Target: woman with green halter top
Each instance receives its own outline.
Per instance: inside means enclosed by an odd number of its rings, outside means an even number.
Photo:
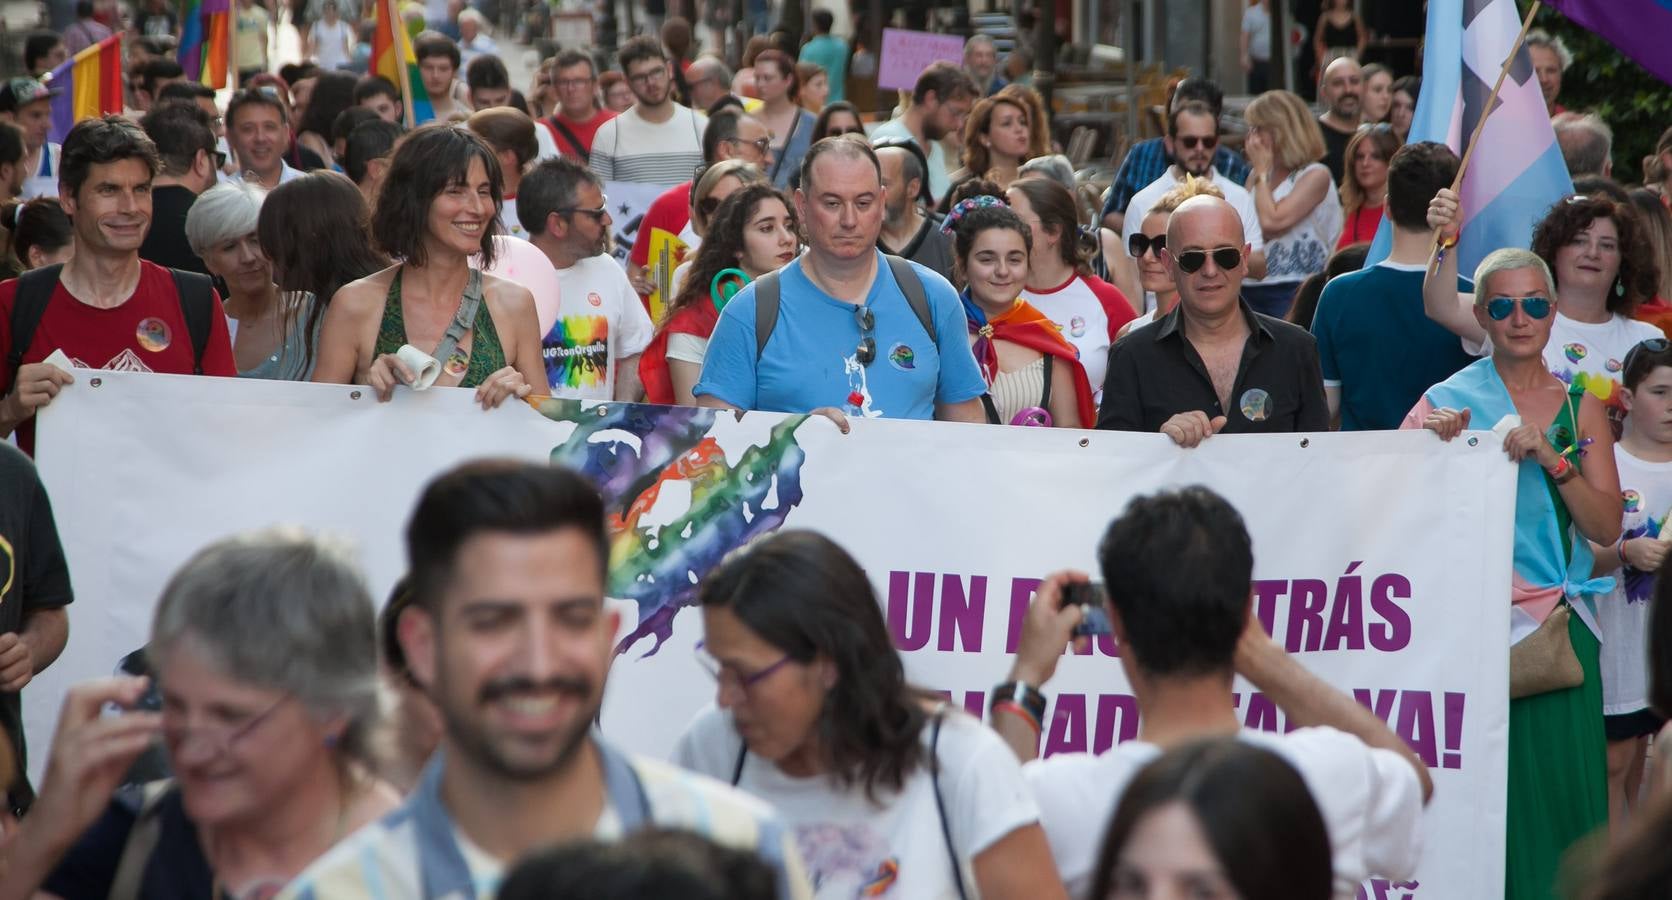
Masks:
[[[370,229],[374,239],[398,264],[344,286],[330,302],[320,329],[315,382],[361,384],[373,388],[381,402],[389,399],[397,385],[412,385],[420,374],[396,355],[409,344],[441,364],[433,385],[476,388],[476,400],[485,408],[497,407],[508,398],[546,392],[538,325],[532,295],[524,287],[470,267],[470,257],[479,254],[487,267],[496,251],[492,238],[502,203],[502,174],[495,153],[479,138],[460,127],[433,124],[416,130],[398,145],[371,216]]]

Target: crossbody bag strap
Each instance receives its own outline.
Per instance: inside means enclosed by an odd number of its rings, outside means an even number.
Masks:
[[[961,863],[952,837],[945,803],[939,780],[940,769],[938,755],[938,741],[944,719],[944,704],[935,711],[932,723],[929,766],[941,830],[951,867],[959,900],[968,900],[969,895],[964,883]]]
[[[112,879],[108,900],[136,900],[140,897],[144,873],[160,841],[162,824],[159,812],[161,804],[173,788],[173,782],[164,780],[144,785],[142,802],[126,839]]]
[[[588,148],[584,146],[577,135],[553,114],[546,121],[565,138],[578,153],[582,162],[590,163],[590,153]]]
[[[482,278],[480,270],[470,269],[468,281],[459,308],[440,341],[431,356],[444,365],[454,353],[465,334],[469,332],[473,326],[480,306],[483,301]]]

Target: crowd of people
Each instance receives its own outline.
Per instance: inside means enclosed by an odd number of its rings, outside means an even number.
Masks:
[[[826,415],[841,429],[878,417],[1166,434],[1183,449],[1228,433],[1493,429],[1517,472],[1511,631],[1507,897],[1550,898],[1588,835],[1612,835],[1584,897],[1664,897],[1672,872],[1653,848],[1672,828],[1660,735],[1672,708],[1672,618],[1659,609],[1672,491],[1672,128],[1633,189],[1614,181],[1608,123],[1559,104],[1566,48],[1539,32],[1527,44],[1576,193],[1551,205],[1526,241],[1459,272],[1459,157],[1442,143],[1408,140],[1420,81],[1361,61],[1366,31],[1347,3],[1327,3],[1316,32],[1320,110],[1272,82],[1265,0],[1244,15],[1245,132],[1227,130],[1222,86],[1194,75],[1169,89],[1161,136],[1132,145],[1102,193],[1060,153],[1049,110],[1028,83],[1025,47],[1001,61],[990,38],[972,36],[960,61],[928,64],[885,122],[844,98],[874,64],[814,8],[806,41],[761,25],[734,73],[677,14],[605,55],[567,47],[515,85],[483,13],[456,3],[410,12],[429,119],[366,65],[366,22],[334,0],[284,13],[238,0],[240,83],[227,97],[185,79],[168,50],[172,11],[150,2],[127,19],[85,0],[71,26],[28,38],[25,74],[0,83],[0,436],[0,549],[0,789],[0,897],[217,897],[1352,897],[1364,879],[1414,876],[1432,782],[1423,761],[1373,713],[1291,660],[1249,612],[1253,543],[1235,508],[1200,486],[1136,498],[1109,525],[1095,551],[1124,671],[1143,718],[1136,738],[1101,754],[1040,755],[1049,681],[1084,616],[1085,572],[1056,572],[1037,590],[985,722],[908,682],[869,579],[848,551],[816,532],[784,531],[742,549],[701,579],[702,661],[716,692],[665,762],[619,750],[596,724],[618,621],[603,597],[610,549],[597,489],[561,467],[469,462],[427,484],[406,528],[408,574],[380,609],[337,545],[297,530],[237,534],[203,549],[169,580],[135,672],[70,689],[38,786],[28,780],[18,694],[64,650],[73,590],[48,499],[32,464],[35,414],[97,369],[363,385],[384,402],[403,390],[466,387],[485,410],[533,396]],[[52,142],[52,69],[77,49],[127,27],[126,114],[87,118]],[[1280,736],[1240,728],[1231,683],[1240,675],[1274,702],[1293,728]],[[607,192],[617,184],[654,185],[659,196],[624,233]],[[269,66],[271,28],[295,24],[306,62]],[[1386,227],[1389,253],[1366,267],[1367,244]],[[1577,662],[1547,665],[1552,645]]]

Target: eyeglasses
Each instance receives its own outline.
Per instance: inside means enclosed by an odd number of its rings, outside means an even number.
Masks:
[[[1133,258],[1140,258],[1153,250],[1158,257],[1160,253],[1166,246],[1166,234],[1160,234],[1153,237],[1139,233],[1135,233],[1129,238],[1128,249]]]
[[[1549,298],[1538,297],[1513,298],[1505,296],[1498,296],[1487,300],[1485,305],[1488,316],[1495,321],[1503,321],[1512,315],[1517,304],[1519,304],[1523,312],[1532,319],[1545,319],[1550,313],[1552,302]]]
[[[857,305],[854,310],[854,319],[861,332],[861,339],[856,350],[857,361],[863,366],[869,366],[875,358],[876,352],[876,345],[873,335],[875,324],[874,311],[867,305]]]
[[[1625,357],[1621,370],[1623,378],[1625,373],[1630,371],[1636,358],[1640,352],[1655,354],[1665,353],[1668,349],[1672,349],[1672,343],[1664,338],[1651,338],[1634,345]]]
[[[652,82],[665,80],[668,76],[666,66],[659,67],[630,76],[626,79],[632,84],[638,86],[643,86]]]
[[[585,88],[595,83],[596,79],[592,78],[569,78],[557,80],[553,83],[561,89],[572,89]]]
[[[1174,137],[1175,142],[1179,144],[1184,150],[1195,150],[1199,148],[1212,148],[1216,146],[1219,139],[1217,135],[1213,135],[1204,137],[1192,135]]]
[[[609,201],[606,195],[601,195],[601,205],[596,208],[564,207],[554,211],[563,214],[569,214],[578,213],[587,215],[596,220],[601,220],[608,212]]]
[[[826,130],[824,137],[834,137],[849,134],[858,134],[862,136],[866,133],[861,125],[852,127],[833,127]]]
[[[1188,250],[1174,254],[1175,263],[1184,274],[1193,274],[1203,268],[1210,256],[1217,267],[1221,270],[1232,270],[1241,264],[1243,257],[1241,249],[1234,247],[1220,247],[1210,251],[1202,250]]]
[[[763,157],[770,152],[771,146],[771,137],[764,137],[753,140],[746,140],[739,138],[731,138],[728,142],[733,144],[753,146]]]
[[[723,687],[730,685],[746,692],[784,666],[793,661],[792,657],[787,654],[775,663],[750,674],[743,674],[718,660],[706,650],[705,641],[699,641],[694,648],[694,653],[700,666],[706,671]]]
[[[203,739],[218,757],[229,753],[235,744],[247,737],[283,705],[293,698],[286,694],[262,712],[235,726],[203,726],[193,727],[164,725],[163,732],[165,741],[169,746],[178,747],[195,735]],[[168,715],[165,709],[165,721]]]

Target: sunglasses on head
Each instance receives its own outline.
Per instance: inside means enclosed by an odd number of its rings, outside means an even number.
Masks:
[[[1641,351],[1653,354],[1660,354],[1672,349],[1672,343],[1664,338],[1652,338],[1643,341],[1633,346],[1626,356],[1621,370],[1623,375],[1632,369],[1634,361]]]
[[[1140,233],[1135,233],[1129,238],[1128,247],[1131,256],[1136,259],[1141,258],[1152,250],[1159,256],[1160,252],[1166,248],[1166,234],[1160,234],[1153,237]]]
[[[1188,250],[1174,254],[1175,261],[1181,271],[1186,274],[1193,274],[1202,269],[1210,256],[1216,266],[1223,271],[1237,268],[1243,260],[1241,248],[1231,247],[1222,247],[1211,250]]]
[[[1550,313],[1552,302],[1549,298],[1538,297],[1513,298],[1505,296],[1498,296],[1487,300],[1485,304],[1488,316],[1495,321],[1503,321],[1512,315],[1517,304],[1527,316],[1533,319],[1545,319]]]
[[[1203,137],[1192,135],[1188,135],[1173,138],[1184,150],[1195,150],[1199,148],[1212,148],[1216,146],[1219,139],[1217,135]]]
[[[856,350],[857,361],[863,366],[869,366],[875,358],[876,352],[876,344],[872,333],[875,327],[874,311],[867,305],[859,305],[854,308],[854,319],[861,332],[861,339]]]

